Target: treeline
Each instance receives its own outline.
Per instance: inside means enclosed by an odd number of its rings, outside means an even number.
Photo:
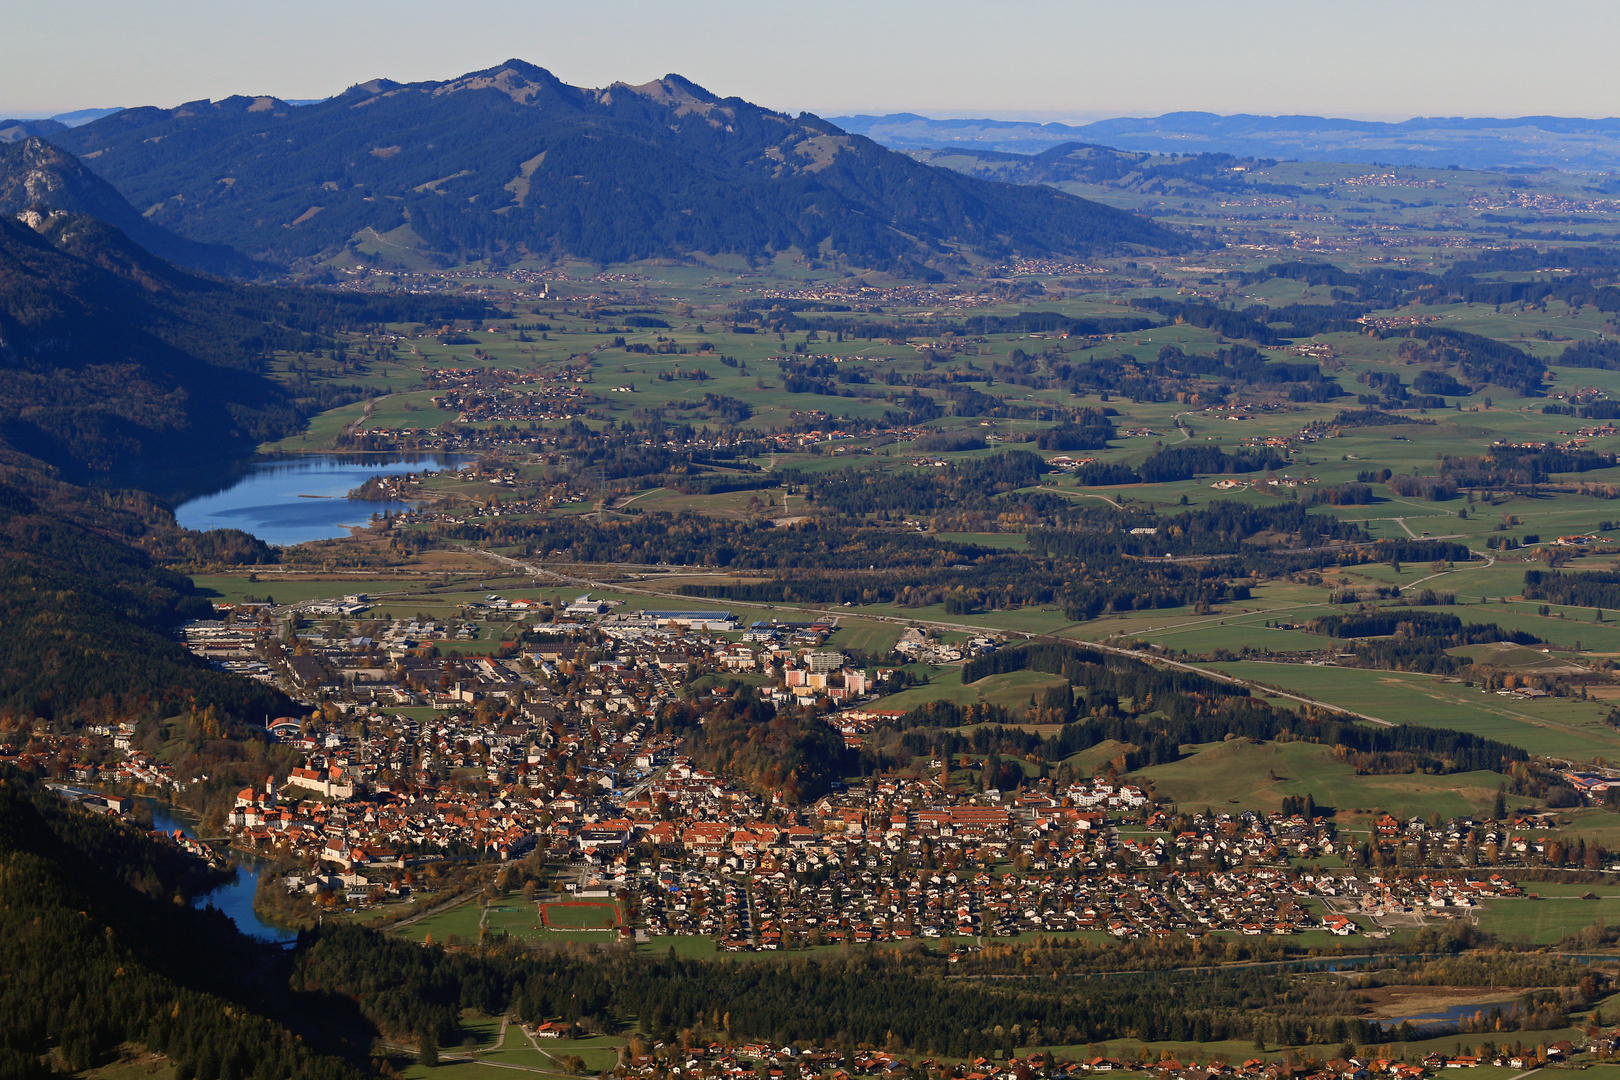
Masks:
[[[1351,666],[1450,675],[1468,670],[1474,662],[1468,657],[1452,655],[1448,650],[1463,646],[1506,642],[1522,645],[1540,644],[1542,639],[1523,631],[1504,629],[1496,624],[1463,623],[1459,617],[1449,613],[1398,608],[1323,616],[1308,624],[1313,632],[1340,639],[1352,639],[1352,657],[1339,660]]]
[[[1345,394],[1335,380],[1324,376],[1316,363],[1272,361],[1253,347],[1234,345],[1211,356],[1185,355],[1178,345],[1166,345],[1158,353],[1158,363],[1169,372],[1244,383],[1257,387],[1287,386],[1290,401],[1328,401]]]
[[[815,302],[772,299],[740,302],[733,326],[745,332],[800,333],[817,332],[841,340],[904,340],[921,336],[938,338],[950,333],[962,337],[980,337],[994,334],[1064,333],[1079,337],[1138,332],[1155,326],[1153,319],[1137,317],[1075,319],[1056,312],[1023,312],[1010,316],[976,316],[958,321],[939,317],[893,321],[871,317],[883,315],[883,308],[868,308],[866,317],[805,315],[800,312],[831,312],[850,309],[841,305],[821,305]]]
[[[984,553],[971,562],[903,570],[897,567],[875,569],[860,564],[861,551],[827,545],[828,566],[817,569],[802,569],[765,581],[680,586],[682,595],[739,601],[835,604],[894,603],[908,608],[944,604],[953,613],[1008,609],[1038,604],[1060,604],[1071,619],[1089,619],[1105,613],[1220,603],[1248,599],[1249,585],[1231,580],[1239,568],[1227,563],[1168,563],[1104,557],[1081,566],[1012,552]],[[944,556],[951,547],[967,553],[974,545],[952,545],[934,549]],[[1066,579],[1054,575],[1087,570],[1085,577]]]
[[[1509,487],[1544,483],[1557,473],[1580,473],[1616,467],[1616,453],[1558,447],[1530,448],[1503,446],[1491,448],[1484,458],[1442,458],[1442,469],[1447,477],[1462,487]]]
[[[1103,409],[1080,409],[1073,418],[1041,432],[1037,438],[1037,446],[1041,449],[1064,451],[1073,451],[1105,449],[1116,434],[1114,423]]]
[[[1034,355],[1014,347],[1005,361],[992,361],[991,373],[1004,381],[1036,389],[1065,389],[1075,394],[1117,393],[1137,401],[1169,401],[1179,393],[1224,398],[1237,383],[1253,390],[1278,390],[1294,401],[1330,401],[1346,393],[1334,379],[1324,376],[1316,363],[1273,361],[1249,345],[1236,344],[1210,355],[1185,354],[1177,345],[1164,346],[1153,361],[1126,355],[1088,357],[1078,365],[1069,359],[1069,350],[1059,342]]]
[[[1583,339],[1566,348],[1555,363],[1559,366],[1615,370],[1620,369],[1620,341],[1609,339]],[[1615,308],[1620,311],[1620,304]]]
[[[880,512],[929,515],[947,507],[959,508],[982,505],[992,497],[1035,484],[1050,468],[1040,456],[1025,450],[1010,450],[986,457],[953,462],[942,469],[914,469],[900,474],[880,469],[837,469],[817,473],[781,472],[782,481],[802,486],[809,501],[843,515],[866,515]]]
[[[1211,330],[1225,337],[1249,340],[1265,347],[1282,343],[1283,336],[1270,326],[1264,316],[1268,313],[1264,306],[1257,305],[1243,312],[1217,307],[1204,301],[1184,301],[1161,297],[1148,296],[1131,299],[1132,306],[1151,311],[1173,322],[1178,321],[1197,328]]]
[[[1382,332],[1381,337],[1404,337],[1399,352],[1401,356],[1417,362],[1453,366],[1467,379],[1476,384],[1494,384],[1514,391],[1523,397],[1539,397],[1543,394],[1546,371],[1545,364],[1516,347],[1479,335],[1431,326],[1417,326],[1402,330]]]
[[[950,979],[943,958],[926,953],[868,949],[838,958],[786,958],[766,964],[724,964],[606,950],[589,958],[567,953],[519,954],[498,950],[447,953],[337,924],[307,936],[297,969],[302,983],[354,997],[368,1016],[395,1038],[420,1037],[437,1018],[454,1016],[450,1003],[496,1013],[509,1009],[526,1024],[558,1017],[599,1029],[629,1022],[650,1038],[674,1043],[683,1031],[695,1037],[826,1045],[853,1052],[857,1046],[890,1045],[920,1053],[965,1057],[1009,1051],[1024,1044],[1093,1042],[1120,1039],[1205,1041],[1283,1037],[1296,1023],[1302,1033],[1312,1023],[1356,1041],[1379,1042],[1385,1034],[1378,1022],[1313,1013],[1288,993],[1295,975],[1251,969],[1118,975],[1101,981],[1041,980],[1008,985],[989,980]],[[441,1003],[432,1014],[415,1011],[402,998],[427,986]],[[1103,950],[1088,946],[1063,957],[1100,956]],[[1121,960],[1138,961],[1141,950],[1115,950]],[[1008,946],[996,946],[987,963],[999,962]]]
[[[1241,449],[1228,454],[1217,446],[1206,444],[1164,446],[1144,460],[1137,471],[1141,481],[1147,483],[1164,483],[1191,479],[1200,474],[1245,474],[1288,467],[1289,459],[1272,449]]]
[[[851,1054],[862,1045],[957,1058],[1012,1053],[1020,1046],[1138,1041],[1376,1044],[1413,1033],[1361,1017],[1361,994],[1338,979],[1302,986],[1302,971],[1254,963],[1291,958],[1287,944],[1269,940],[1164,937],[1131,943],[1049,939],[989,944],[953,966],[931,950],[847,950],[836,957],[786,957],[760,964],[717,963],[604,948],[589,956],[577,951],[519,952],[498,947],[447,953],[337,922],[303,938],[298,963],[298,983],[352,997],[369,1018],[395,1039],[439,1037],[459,1006],[495,1014],[510,1011],[525,1024],[560,1018],[595,1031],[632,1024],[644,1037],[674,1045],[682,1038],[830,1046]],[[1410,947],[1437,955],[1434,959],[1369,967],[1366,976],[1380,984],[1492,986],[1517,977],[1552,989],[1537,997],[1555,1007],[1502,1016],[1499,1030],[1533,1030],[1608,992],[1608,981],[1585,965],[1542,957],[1493,957],[1486,963],[1448,956],[1486,941],[1476,928],[1464,924],[1417,932]],[[413,1008],[411,995],[432,995],[432,1010]],[[1110,978],[1057,978],[1101,971],[1115,971]]]
[[[1523,645],[1539,644],[1542,640],[1524,631],[1504,630],[1495,624],[1464,624],[1456,614],[1397,608],[1347,614],[1327,615],[1312,621],[1310,627],[1312,632],[1338,638],[1360,638],[1401,634],[1408,636],[1441,636],[1456,637],[1455,645],[1508,641]]]
[[[1438,472],[1427,475],[1390,474],[1388,470],[1362,472],[1357,479],[1362,483],[1381,482],[1392,493],[1405,497],[1418,497],[1433,501],[1448,501],[1467,489],[1521,490],[1554,481],[1558,474],[1586,472],[1614,468],[1620,459],[1615,453],[1554,447],[1536,448],[1501,446],[1492,448],[1483,456],[1445,456],[1440,459]]]
[[[1268,532],[1288,537],[1290,546],[1310,547],[1327,543],[1372,543],[1372,537],[1354,523],[1328,515],[1312,514],[1298,503],[1259,505],[1223,499],[1201,508],[1161,514],[1122,511],[1112,508],[1089,508],[1081,522],[1085,528],[1030,530],[1027,534],[1030,550],[1057,557],[1088,559],[1113,553],[1138,556],[1235,554],[1245,550],[1245,540]],[[1133,534],[1135,528],[1155,528],[1152,534]]]
[[[1620,606],[1620,572],[1609,570],[1597,570],[1578,573],[1565,573],[1554,570],[1530,570],[1525,573],[1523,595],[1527,600],[1539,600],[1574,606],[1587,606],[1599,608]]]

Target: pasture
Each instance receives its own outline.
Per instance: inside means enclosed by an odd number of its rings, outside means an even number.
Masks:
[[[1183,811],[1252,809],[1269,812],[1280,809],[1284,797],[1311,795],[1319,805],[1338,809],[1340,825],[1386,812],[1402,818],[1438,813],[1450,817],[1489,813],[1502,777],[1490,771],[1442,775],[1412,774],[1357,776],[1352,765],[1335,759],[1332,747],[1309,743],[1256,743],[1242,738],[1183,749],[1188,753],[1180,761],[1143,768],[1140,774],[1153,780],[1156,791],[1174,800]],[[1530,801],[1510,797],[1510,805],[1518,806]]]
[[[1590,889],[1602,898],[1595,900],[1583,900],[1576,896],[1550,896],[1538,899],[1520,898],[1503,898],[1486,901],[1477,919],[1480,928],[1510,941],[1536,945],[1550,945],[1587,927],[1601,923],[1612,925],[1620,918],[1620,896],[1601,886],[1595,886]],[[1526,888],[1540,892],[1540,883],[1532,883]]]
[[[1620,752],[1620,733],[1603,723],[1608,707],[1598,702],[1567,698],[1528,699],[1485,692],[1461,681],[1403,672],[1250,660],[1214,663],[1208,666],[1258,683],[1277,686],[1328,704],[1391,722],[1460,729],[1517,746],[1531,753],[1558,755],[1585,760],[1599,756],[1611,758]]]

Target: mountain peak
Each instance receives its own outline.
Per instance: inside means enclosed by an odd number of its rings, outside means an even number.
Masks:
[[[110,184],[86,168],[79,159],[40,137],[32,136],[10,144],[0,144],[0,216],[17,216],[28,213],[33,221],[50,220],[49,210],[89,216],[115,227],[142,248],[167,260],[219,274],[255,275],[264,269],[228,247],[198,243],[180,236],[146,219]]]
[[[503,64],[447,81],[433,88],[434,94],[446,94],[472,90],[495,89],[519,104],[534,104],[544,98],[552,98],[569,88],[546,69],[520,59],[510,59]]]
[[[575,88],[527,61],[513,59],[450,80],[397,83],[380,79],[308,108],[260,108],[244,97],[230,108],[134,109],[62,134],[56,139],[146,209],[148,221],[278,260],[328,260],[346,251],[384,265],[420,258],[547,258],[565,254],[604,263],[724,253],[766,258],[783,251],[835,251],[853,265],[912,273],[967,272],[963,248],[994,259],[1015,251],[1075,254],[1126,244],[1182,249],[1188,239],[1143,218],[1049,189],[1000,184],[928,167],[812,116],[794,117],[704,88],[677,73],[637,85],[617,81],[604,89]]]
[[[390,92],[402,88],[401,84],[385,78],[375,78],[365,82],[356,84],[347,89],[340,97],[353,95],[374,96]]]
[[[641,84],[630,84],[623,82],[615,82],[603,93],[604,99],[611,101],[612,91],[623,90],[635,94],[653,103],[673,110],[677,116],[694,113],[707,116],[721,100],[705,89],[677,74],[670,75]]]

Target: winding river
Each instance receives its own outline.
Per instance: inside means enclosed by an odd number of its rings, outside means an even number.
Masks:
[[[194,901],[200,906],[214,906],[228,915],[243,933],[258,940],[286,946],[296,940],[296,933],[262,922],[254,912],[253,903],[261,873],[270,871],[270,863],[233,851],[232,856],[238,863],[235,880]],[[163,806],[153,806],[154,828],[168,832],[178,828],[188,836],[196,836],[195,819]]]

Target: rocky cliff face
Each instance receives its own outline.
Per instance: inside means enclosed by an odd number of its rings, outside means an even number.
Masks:
[[[133,241],[153,254],[187,267],[228,276],[255,276],[265,268],[226,246],[199,243],[180,236],[146,219],[110,184],[88,169],[73,155],[35,135],[0,146],[0,214],[16,216],[32,211],[31,225],[37,227],[41,214],[51,210],[92,216],[123,231]]]

